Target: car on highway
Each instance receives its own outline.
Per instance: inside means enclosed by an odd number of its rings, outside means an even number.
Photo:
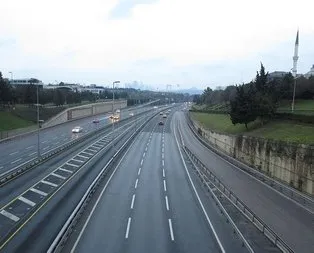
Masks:
[[[99,123],[101,121],[97,118],[93,120],[93,123]]]
[[[157,109],[159,107],[155,106],[154,105],[154,109]]]
[[[168,111],[170,114],[171,110],[171,109],[169,109]]]
[[[163,115],[163,112],[161,112],[158,114]]]
[[[164,123],[165,122],[161,121],[157,124],[162,125],[164,125]]]
[[[167,115],[165,114],[163,114],[163,118],[167,118]]]
[[[78,133],[82,132],[83,128],[79,126],[77,126],[72,129],[72,133]]]
[[[128,115],[130,116],[134,116],[134,113],[132,112]]]
[[[118,109],[117,108],[116,113],[120,113],[120,109]]]

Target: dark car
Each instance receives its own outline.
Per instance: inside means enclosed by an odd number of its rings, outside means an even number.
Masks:
[[[161,121],[160,120],[159,125],[164,125],[164,123],[165,122]]]
[[[94,118],[93,123],[99,123],[101,121],[99,119],[95,119]]]

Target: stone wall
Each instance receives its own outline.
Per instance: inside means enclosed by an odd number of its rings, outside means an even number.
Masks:
[[[249,136],[231,135],[214,132],[206,129],[196,121],[192,121],[195,127],[209,143],[233,157],[258,170],[262,171],[266,174],[310,194],[314,195],[314,147],[312,146],[302,144],[298,145],[286,142],[253,137]]]

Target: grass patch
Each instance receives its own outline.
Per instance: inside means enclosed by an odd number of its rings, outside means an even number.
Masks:
[[[0,131],[5,131],[20,128],[27,127],[33,125],[35,124],[33,122],[22,119],[21,118],[16,116],[9,112],[4,111],[0,111]]]
[[[249,124],[248,123],[249,130],[246,130],[245,125],[232,125],[229,115],[219,114],[212,114],[191,112],[192,118],[200,122],[207,129],[223,133],[248,135],[270,139],[279,140],[298,143],[307,144],[314,144],[314,125],[298,123],[291,121],[280,121],[275,120],[263,125],[263,127],[259,121],[255,121]]]

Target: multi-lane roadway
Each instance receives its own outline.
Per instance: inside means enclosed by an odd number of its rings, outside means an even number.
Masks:
[[[67,142],[80,137],[81,136],[111,123],[109,117],[111,113],[85,118],[62,124],[51,128],[43,129],[39,132],[39,149],[41,154],[49,151]],[[37,133],[33,133],[23,137],[6,142],[0,143],[0,175],[11,169],[15,168],[29,160],[36,158],[38,154],[38,142]],[[150,107],[140,107],[142,108],[122,109],[120,115],[120,120],[130,117],[130,113],[139,113],[152,108]],[[81,133],[73,134],[71,130],[76,126],[81,126],[83,129]],[[97,118],[100,123],[93,123],[93,119]]]
[[[211,198],[207,194],[183,153],[181,147],[182,141],[227,186],[252,210],[261,218],[296,252],[314,252],[313,240],[314,236],[313,214],[246,173],[230,164],[202,145],[189,129],[182,107],[172,108],[167,118],[163,118],[158,114],[147,124],[133,141],[121,159],[100,184],[91,202],[64,246],[62,252],[248,252],[242,241]],[[114,148],[111,142],[113,133],[108,129],[74,146],[4,186],[0,192],[0,252],[46,252],[91,183],[115,152],[148,117],[144,116],[135,123],[131,117],[116,129],[117,140]],[[90,118],[43,130],[41,134],[42,149],[49,146],[53,147],[72,139],[71,129],[78,124],[87,132],[110,123],[106,114],[97,127]],[[22,139],[0,144],[0,149],[5,150],[7,158],[1,156],[0,167],[12,168],[14,159],[22,158],[16,165],[25,160],[34,150],[26,147],[36,146],[36,136],[28,136]],[[256,252],[267,252],[267,245],[260,245]],[[129,111],[121,111],[121,118],[129,116]],[[160,120],[165,125],[159,125]],[[4,161],[8,162],[3,166]]]

